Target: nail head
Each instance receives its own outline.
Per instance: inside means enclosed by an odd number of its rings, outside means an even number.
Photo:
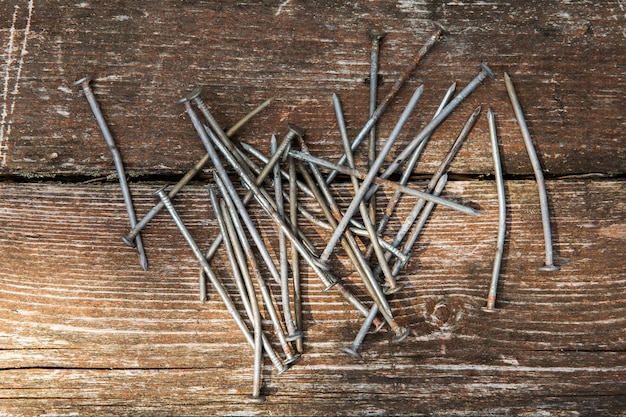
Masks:
[[[342,348],[342,351],[356,358],[361,359],[362,357],[360,353],[352,347],[346,347]]]
[[[74,86],[76,87],[81,86],[85,83],[89,84],[88,83],[92,80],[92,77],[91,76],[87,76],[74,82],[73,85]]]
[[[190,101],[200,96],[202,89],[201,87],[197,87],[189,93],[186,98],[189,102]]]
[[[487,76],[492,79],[495,79],[495,73],[488,67],[486,63],[482,63],[481,61],[480,66],[481,68],[484,73],[486,73]]]

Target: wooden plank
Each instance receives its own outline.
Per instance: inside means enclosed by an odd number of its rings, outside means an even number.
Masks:
[[[362,348],[363,360],[355,360],[339,351],[351,341],[363,319],[334,291],[322,292],[323,285],[304,267],[306,350],[300,363],[278,378],[267,361],[264,370],[264,389],[269,401],[257,406],[244,401],[251,388],[252,354],[213,290],[206,305],[197,302],[197,264],[174,226],[164,212],[143,233],[151,268],[142,272],[135,253],[117,238],[127,230],[121,196],[115,184],[0,183],[0,298],[0,413],[14,415],[53,414],[350,414],[587,414],[624,415],[626,411],[624,312],[626,308],[624,242],[626,235],[624,219],[625,183],[619,180],[548,181],[560,273],[539,272],[543,256],[536,187],[532,181],[508,181],[509,227],[496,315],[483,314],[494,251],[497,215],[495,188],[491,181],[451,181],[444,196],[481,206],[481,217],[467,217],[442,208],[436,209],[420,240],[413,260],[400,279],[407,287],[390,301],[398,320],[412,329],[412,337],[400,344],[391,343],[388,331],[368,336]],[[177,209],[202,247],[206,249],[217,231],[203,184],[187,187],[176,200]],[[150,195],[158,183],[131,184],[139,214],[147,211],[155,201]],[[333,271],[363,296],[357,280],[341,253],[330,261]],[[212,264],[230,292],[235,291],[222,252]],[[276,236],[274,230],[257,210],[252,210],[271,249]],[[407,197],[389,227],[393,231],[413,203]],[[309,226],[306,232],[318,246],[329,233]],[[346,186],[335,188],[343,204],[348,203]]]
[[[423,82],[427,88],[418,110],[397,143],[400,150],[430,118],[445,89],[455,80],[462,88],[478,71],[478,61],[488,62],[498,74],[498,80],[485,82],[436,133],[416,173],[432,172],[474,106],[492,106],[498,114],[506,174],[528,175],[532,172],[502,82],[501,73],[507,69],[514,79],[546,172],[554,176],[580,174],[622,175],[625,171],[624,122],[624,81],[623,11],[618,1],[609,4],[550,1],[546,2],[374,2],[331,5],[321,2],[304,5],[288,2],[279,4],[224,2],[218,4],[187,2],[173,4],[153,1],[130,5],[118,2],[69,4],[11,0],[0,4],[2,31],[3,92],[0,143],[0,174],[24,177],[97,177],[114,173],[110,155],[85,101],[71,85],[76,79],[93,74],[95,91],[132,177],[163,175],[185,172],[202,154],[202,147],[177,101],[197,85],[205,86],[204,98],[221,124],[230,125],[267,98],[275,97],[273,106],[242,131],[240,137],[266,149],[271,133],[285,134],[287,121],[307,129],[311,150],[325,157],[336,157],[342,151],[331,105],[331,93],[337,92],[343,101],[350,134],[354,136],[366,119],[369,65],[369,41],[365,33],[369,27],[389,31],[381,49],[381,98],[439,22],[451,32],[426,57],[380,123],[380,137],[386,138],[413,89]],[[488,127],[482,119],[455,162],[453,173],[480,175],[492,173],[488,142],[482,140]]]

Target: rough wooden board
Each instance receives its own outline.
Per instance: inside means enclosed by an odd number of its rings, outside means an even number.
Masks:
[[[165,212],[144,233],[151,269],[143,273],[132,250],[117,239],[128,227],[117,186],[106,184],[0,184],[0,298],[0,413],[18,415],[78,413],[92,415],[131,414],[473,414],[626,415],[624,312],[625,308],[625,186],[623,181],[548,181],[560,273],[539,273],[543,253],[535,184],[527,181],[507,181],[507,195],[511,204],[505,263],[502,273],[497,314],[487,315],[479,310],[484,305],[494,251],[496,212],[495,189],[490,181],[453,181],[446,192],[448,197],[476,203],[483,209],[481,217],[469,218],[438,207],[425,230],[413,262],[401,279],[408,287],[391,301],[400,322],[410,325],[414,335],[401,345],[392,344],[388,332],[368,336],[362,348],[365,359],[358,361],[338,351],[350,343],[362,320],[334,291],[324,293],[316,277],[305,267],[306,353],[300,362],[278,379],[267,362],[264,374],[268,401],[260,406],[245,403],[252,376],[250,351],[215,294],[204,306],[197,301],[197,264]],[[217,230],[203,185],[187,187],[177,200],[177,208],[203,248],[207,246]],[[149,195],[158,184],[132,185],[138,212],[146,212],[154,201]],[[232,292],[222,255],[213,264]],[[276,240],[273,228],[260,221],[268,243]],[[334,271],[346,271],[348,265],[342,257],[333,260]],[[306,229],[318,245],[325,231]],[[411,203],[406,199],[397,216],[405,215]]]
[[[209,3],[205,2],[79,3],[8,0],[0,5],[4,77],[0,143],[0,173],[21,176],[99,176],[113,173],[110,155],[84,99],[70,84],[85,75],[95,76],[94,88],[131,175],[164,175],[187,170],[203,150],[180,106],[174,102],[199,84],[207,89],[204,98],[222,124],[231,125],[254,106],[273,96],[275,104],[241,133],[242,137],[265,148],[271,133],[284,134],[287,121],[306,127],[313,151],[334,158],[341,150],[330,99],[332,91],[342,97],[351,135],[366,121],[368,87],[365,82],[369,72],[369,42],[365,30],[372,28],[388,31],[381,50],[382,93],[382,97],[439,22],[451,33],[427,56],[381,122],[380,135],[385,138],[414,88],[423,82],[427,87],[418,112],[399,141],[398,149],[421,129],[452,80],[463,86],[477,73],[479,61],[487,61],[498,74],[499,80],[486,82],[458,109],[434,136],[418,173],[432,172],[475,105],[492,106],[498,114],[506,173],[528,175],[531,168],[500,77],[505,69],[513,76],[546,172],[552,176],[593,173],[624,174],[626,157],[623,140],[625,105],[624,9],[620,3],[541,1],[487,2],[349,2],[339,5],[322,2]],[[487,125],[482,119],[452,168],[463,175],[492,173],[488,142],[483,140]]]

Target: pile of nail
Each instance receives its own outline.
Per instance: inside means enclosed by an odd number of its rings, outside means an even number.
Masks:
[[[196,89],[181,101],[207,153],[175,186],[162,188],[155,192],[160,201],[143,219],[137,221],[119,154],[86,78],[76,82],[84,91],[113,155],[127,208],[131,230],[122,240],[138,250],[142,267],[147,267],[140,231],[165,207],[200,263],[200,301],[206,301],[208,283],[222,300],[254,352],[254,374],[251,401],[262,401],[262,362],[265,353],[280,374],[296,362],[303,350],[302,301],[300,266],[305,263],[321,281],[325,290],[335,289],[366,318],[352,345],[343,350],[360,359],[359,348],[370,328],[390,327],[395,342],[403,341],[411,331],[396,322],[387,297],[403,289],[396,278],[409,259],[413,247],[435,204],[470,215],[479,215],[477,210],[440,197],[446,183],[449,166],[479,117],[480,106],[472,112],[448,153],[423,191],[408,187],[407,183],[422,152],[431,135],[465,98],[487,78],[494,78],[494,73],[483,63],[477,76],[455,97],[455,84],[448,89],[432,119],[386,167],[382,166],[423,92],[423,85],[417,88],[389,136],[377,152],[375,125],[413,70],[442,34],[437,30],[428,40],[383,100],[377,105],[377,82],[370,82],[370,118],[354,139],[349,140],[339,97],[334,94],[332,99],[344,153],[337,163],[313,156],[306,145],[305,130],[288,123],[288,131],[280,143],[272,135],[269,155],[240,140],[236,142],[232,139],[240,127],[270,104],[268,100],[227,131],[220,126],[201,99],[201,89]],[[207,187],[208,195],[220,232],[206,253],[202,252],[177,213],[171,199],[210,161],[213,168],[213,179]],[[506,227],[506,202],[493,112],[489,109],[488,118],[492,145],[499,206],[499,223],[496,253],[486,311],[494,311],[497,285]],[[537,177],[546,243],[546,270],[559,269],[553,264],[546,194],[540,167],[510,78],[505,73],[505,82]],[[359,298],[347,288],[341,278],[333,275],[329,264],[337,244],[341,245],[359,277],[369,299]],[[245,312],[245,319],[210,264],[218,250],[224,251]],[[386,236],[386,227],[403,194],[417,197],[417,202],[393,238]],[[278,250],[273,257],[255,223],[254,218],[268,219],[278,228]],[[349,206],[342,210],[331,184],[338,174],[349,177],[354,190]],[[306,235],[303,220],[328,231],[326,246],[320,251]],[[378,49],[383,33],[371,32],[372,46],[370,80],[378,80]],[[361,172],[356,167],[353,153],[368,138],[368,172]],[[376,191],[381,187],[394,191],[381,215],[376,207]],[[315,201],[324,219],[319,218],[297,201],[300,193]],[[270,317],[273,327],[273,336],[262,328],[262,309]],[[388,178],[402,166],[401,180],[392,181]],[[248,210],[261,208],[261,213],[250,214]],[[277,353],[273,344],[278,344],[282,353]],[[263,271],[272,276],[269,283]],[[201,112],[203,121],[193,106]]]

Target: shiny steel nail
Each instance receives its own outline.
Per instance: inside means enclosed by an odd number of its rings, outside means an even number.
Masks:
[[[88,76],[75,82],[73,86],[79,86],[81,87],[100,128],[111,153],[118,176],[119,182],[131,228],[135,227],[137,222],[131,194],[128,186],[121,156],[115,144],[115,142],[100,109],[99,105],[90,86],[91,77]],[[148,267],[147,259],[142,241],[141,236],[135,235],[133,246],[136,246],[140,261],[140,265],[146,271]]]
[[[127,235],[122,236],[122,240],[128,245],[134,247],[135,238],[147,225],[164,207],[163,203],[159,201],[136,225]],[[196,163],[193,168],[188,171],[170,190],[168,195],[171,200],[210,160],[210,156],[206,153],[205,156]],[[271,98],[260,105],[234,125],[226,132],[227,136],[231,137],[243,126],[264,109],[271,104]]]
[[[553,250],[548,201],[542,169],[528,129],[523,111],[520,104],[514,87],[509,75],[505,72],[504,77],[506,88],[512,104],[522,134],[535,176],[538,188],[545,245],[545,264],[538,269],[545,271],[558,271],[560,268],[554,264],[553,257]]]
[[[433,133],[436,128],[449,116],[455,108],[488,77],[494,79],[495,75],[491,69],[485,64],[480,64],[481,69],[480,73],[449,103],[445,106],[443,110],[426,125],[422,130],[403,150],[384,171],[380,176],[383,178],[387,178],[393,174],[411,155],[419,145],[422,142]],[[373,185],[365,196],[366,200],[370,198],[376,190],[377,186]]]
[[[359,208],[359,205],[365,196],[383,164],[386,156],[390,151],[402,128],[407,121],[423,92],[423,85],[417,88],[395,126],[376,159],[363,181],[359,190],[355,195],[351,203],[345,212],[334,233],[329,240],[322,254],[322,258],[328,258],[338,242],[340,237],[345,231],[351,219]]]
[[[251,398],[255,401],[261,401],[265,398],[260,395],[262,380],[261,367],[262,369],[263,345],[263,337],[261,316],[254,291],[250,291],[254,297],[250,297],[250,293],[246,287],[242,274],[225,222],[222,212],[221,206],[213,186],[209,185],[208,189],[211,203],[218,225],[220,232],[223,237],[224,245],[235,283],[237,287],[246,312],[250,320],[253,324],[254,336],[253,386]]]
[[[499,276],[502,257],[504,249],[506,230],[506,202],[503,176],[498,146],[498,141],[495,122],[495,116],[490,108],[488,111],[488,118],[491,142],[498,199],[498,230],[495,256],[490,287],[487,300],[487,304],[482,311],[491,312],[495,311],[495,306],[498,280]]]
[[[214,179],[222,195],[222,197],[227,207],[236,232],[239,237],[239,241],[244,252],[248,266],[256,280],[259,288],[266,308],[270,316],[276,334],[287,358],[286,363],[292,363],[295,359],[291,346],[286,339],[279,316],[274,305],[274,302],[268,286],[262,274],[246,235],[244,231],[244,227],[240,220],[241,216],[232,199],[229,191],[219,175],[214,175]]]
[[[352,142],[351,149],[354,151],[367,136],[371,128],[373,127],[397,94],[404,83],[415,69],[421,60],[432,48],[436,42],[443,34],[444,30],[437,30],[427,41],[418,52],[414,58],[394,84],[392,88],[375,110],[374,114],[370,118]],[[328,175],[326,179],[327,184],[331,184],[338,172],[331,171]],[[345,161],[345,154],[336,163],[341,166]]]

